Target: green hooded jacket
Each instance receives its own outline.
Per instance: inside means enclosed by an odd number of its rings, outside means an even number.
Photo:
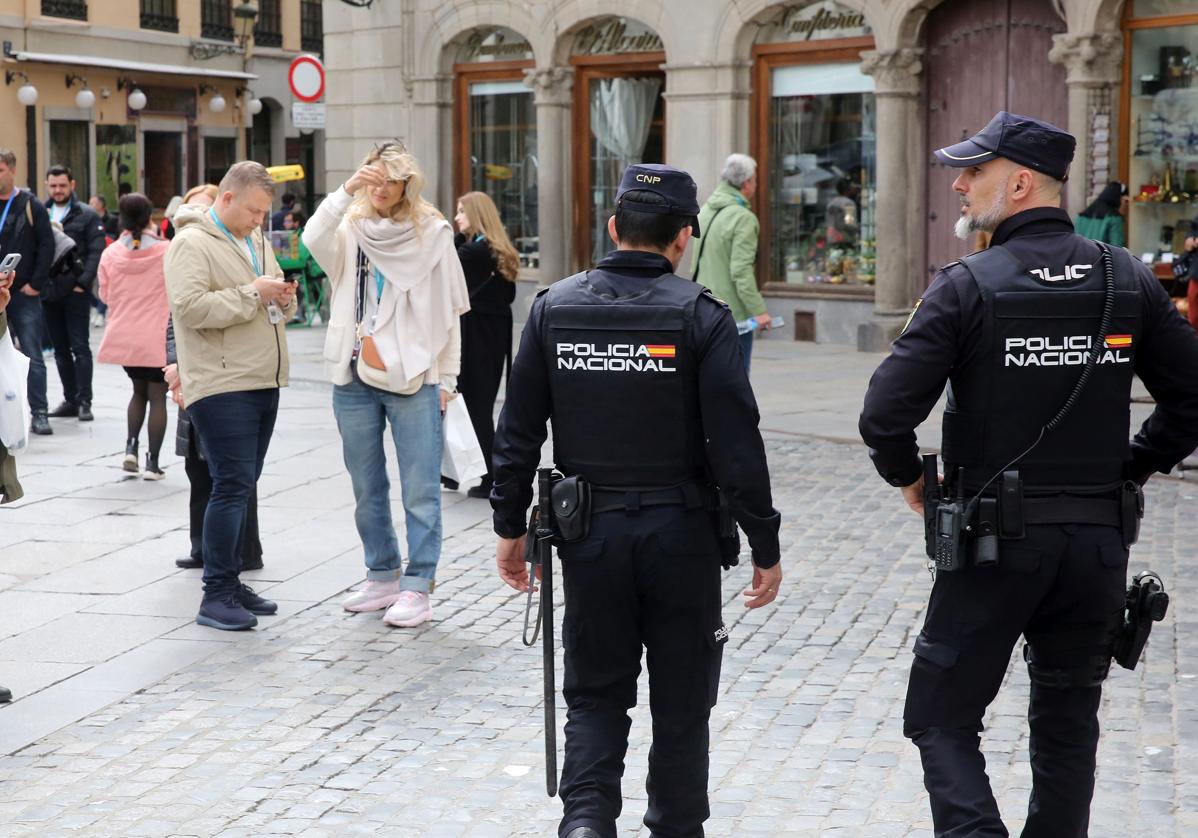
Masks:
[[[765,313],[766,307],[757,286],[755,267],[759,235],[759,223],[741,192],[726,182],[721,182],[702,207],[699,216],[701,237],[692,244],[695,254],[691,269],[698,282],[710,289],[715,296],[729,305],[732,315],[737,322]]]
[[[16,463],[15,458],[9,455],[4,445],[0,442],[0,502],[8,502],[18,500],[23,496],[23,490],[17,478]],[[7,330],[7,315],[0,310],[0,338],[3,338]]]

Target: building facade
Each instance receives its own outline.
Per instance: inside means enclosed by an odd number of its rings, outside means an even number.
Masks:
[[[1075,213],[1113,177],[1129,182],[1134,196],[1129,225],[1130,247],[1167,269],[1168,248],[1198,193],[1198,123],[1189,108],[1191,90],[1198,97],[1198,11],[1192,0],[822,0],[807,2],[696,0],[397,0],[368,6],[327,0],[325,15],[330,125],[327,142],[330,185],[348,177],[374,140],[398,136],[424,161],[432,199],[450,214],[456,195],[479,188],[494,196],[531,278],[547,283],[591,263],[609,247],[604,230],[622,167],[633,161],[669,163],[693,172],[704,195],[714,187],[725,155],[736,150],[753,154],[762,168],[754,208],[760,218],[759,281],[772,311],[795,324],[771,335],[884,348],[938,267],[970,249],[951,235],[960,206],[950,188],[954,172],[936,164],[930,152],[978,129],[999,109],[1038,116],[1070,130],[1080,140],[1067,191],[1067,208]]]
[[[6,85],[0,93],[0,144],[18,154],[18,182],[41,194],[44,169],[55,164],[69,165],[76,177],[80,200],[100,193],[114,212],[119,193],[144,191],[159,209],[197,183],[216,181],[232,162],[250,157],[268,165],[298,163],[305,165],[307,180],[286,185],[311,207],[324,191],[324,131],[299,132],[291,123],[287,72],[291,59],[302,52],[323,51],[321,0],[93,0],[0,0],[0,36]]]

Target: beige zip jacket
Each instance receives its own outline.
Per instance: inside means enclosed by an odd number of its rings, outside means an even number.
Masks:
[[[271,325],[267,310],[253,286],[256,274],[244,248],[230,240],[216,224],[206,207],[182,206],[172,220],[177,231],[167,253],[164,266],[168,298],[173,318],[182,394],[188,407],[210,395],[283,387],[287,385],[289,367],[285,323],[296,310],[295,298],[284,311],[284,320]],[[269,245],[264,245],[262,230],[256,230],[250,238],[264,275],[282,279],[283,274]]]

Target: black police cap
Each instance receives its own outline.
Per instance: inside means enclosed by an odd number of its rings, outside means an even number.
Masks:
[[[695,236],[701,235],[697,218],[700,209],[697,198],[697,185],[691,176],[685,171],[662,164],[632,164],[625,170],[616,196],[616,205],[631,211],[692,217],[691,226]],[[638,202],[633,198],[625,198],[625,192],[644,191],[652,193],[664,200],[664,204],[651,204]]]
[[[959,143],[934,151],[937,158],[950,167],[963,168],[980,164],[1001,157],[1036,170],[1059,180],[1064,180],[1074,155],[1076,140],[1072,135],[1048,123],[1030,117],[999,111],[982,130],[972,137]]]

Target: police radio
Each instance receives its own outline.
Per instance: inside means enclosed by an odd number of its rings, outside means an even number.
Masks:
[[[963,469],[959,469],[955,483],[956,498],[945,500],[939,483],[936,455],[930,454],[923,457],[924,471],[924,496],[926,547],[928,557],[932,560],[935,571],[957,571],[964,565],[966,545],[965,537],[973,510],[974,502],[965,500],[963,493],[964,476]]]

